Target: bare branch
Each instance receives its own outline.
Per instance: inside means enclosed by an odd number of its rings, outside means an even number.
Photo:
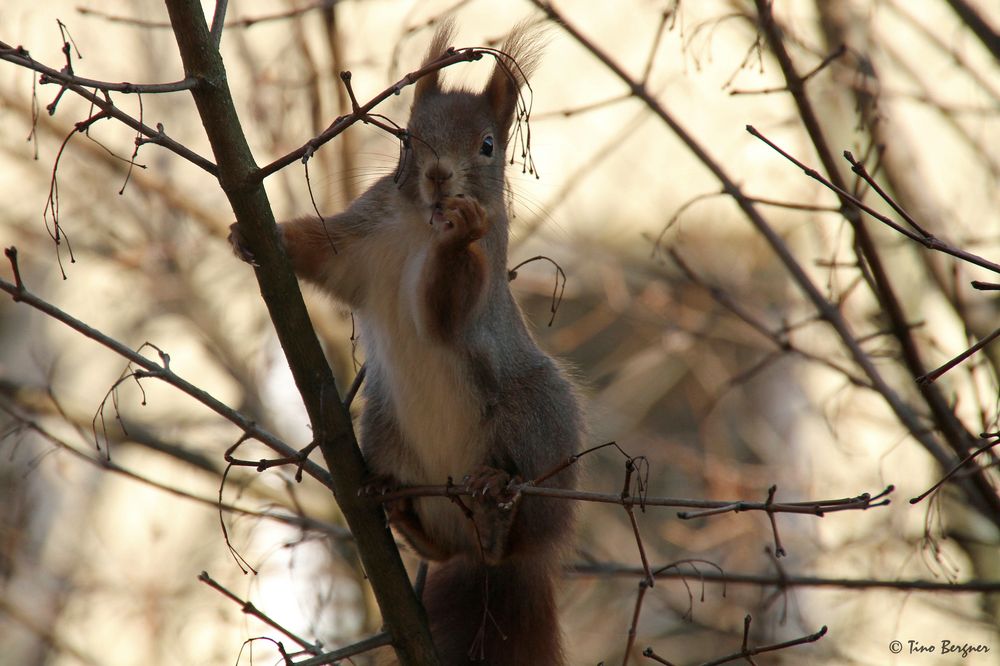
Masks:
[[[724,657],[705,662],[700,666],[715,666],[740,659],[746,659],[752,664],[751,657],[759,654],[781,650],[817,641],[827,633],[828,629],[825,625],[816,632],[796,639],[754,648],[748,648],[748,639],[751,616],[747,615],[745,619],[743,640],[740,651]]]
[[[994,594],[1000,593],[1000,581],[982,580],[972,580],[964,582],[945,582],[921,580],[889,580],[830,578],[798,575],[774,575],[746,574],[716,571],[699,571],[696,576],[700,580],[728,585],[750,585],[763,587],[790,588],[808,587],[858,590],[875,589],[892,590],[909,593],[918,592],[965,594],[987,593]],[[566,570],[567,575],[575,577],[623,577],[644,579],[645,573],[642,567],[621,565],[616,563],[597,563],[587,562],[570,565]],[[695,576],[679,570],[669,571],[670,565],[652,570],[654,577],[661,580],[679,579],[684,580]]]
[[[670,497],[639,497],[632,495],[624,497],[620,494],[535,486],[531,483],[513,483],[508,488],[511,492],[556,499],[620,505],[624,507],[652,506],[705,509],[709,511],[692,513],[682,512],[677,515],[683,519],[691,519],[716,515],[754,511],[822,516],[834,512],[869,509],[889,505],[889,500],[884,497],[895,489],[891,485],[875,496],[866,493],[850,498],[782,503],[753,502],[749,501],[702,500]],[[405,498],[438,496],[445,497],[469,496],[472,492],[461,486],[410,486],[373,496],[375,502],[382,503]]]
[[[216,0],[216,4],[211,25],[210,32],[213,44],[216,49],[220,47],[228,4],[228,0]]]
[[[227,20],[222,24],[225,28],[248,28],[258,24],[285,20],[303,15],[312,11],[327,9],[333,6],[339,0],[317,0],[310,3],[281,12],[252,17],[239,18]],[[83,16],[93,16],[114,23],[119,23],[146,28],[168,29],[172,26],[169,21],[150,20],[112,14],[96,9],[85,7],[77,7],[77,11]],[[214,37],[220,24],[215,17],[219,14],[218,4],[213,19],[211,33]]]
[[[849,324],[836,306],[828,301],[800,264],[781,236],[761,215],[754,204],[700,142],[691,135],[642,84],[636,81],[604,51],[585,36],[561,13],[550,4],[541,0],[531,0],[536,6],[618,77],[628,88],[634,96],[643,102],[720,182],[725,193],[731,196],[753,225],[770,246],[797,286],[813,305],[821,318],[829,323],[854,361],[869,379],[873,388],[880,394],[900,421],[921,444],[942,464],[950,466],[953,458],[923,425],[915,412],[886,381],[870,357],[859,345]],[[995,519],[1000,522],[1000,512],[996,512]]]
[[[467,48],[458,50],[453,50],[425,66],[407,74],[393,85],[387,88],[363,105],[356,107],[352,113],[338,118],[322,133],[308,141],[299,148],[261,168],[254,174],[254,178],[262,180],[299,159],[307,159],[320,147],[340,134],[356,122],[371,123],[370,113],[376,106],[426,75],[456,63],[480,60],[484,54],[492,54],[490,49]],[[348,72],[345,77],[345,83],[351,79]]]
[[[765,136],[750,124],[746,128],[747,132],[764,142],[783,157],[797,166],[806,175],[820,183],[850,203],[909,239],[933,250],[939,251],[1000,274],[1000,265],[962,249],[953,247],[924,231],[909,215],[905,216],[908,222],[916,228],[917,232],[907,229],[893,220],[875,210],[823,176],[816,170],[804,164]],[[851,164],[860,166],[848,151],[844,155]],[[863,178],[867,176],[867,172],[859,170],[859,175],[864,174]]]
[[[285,635],[311,654],[318,655],[323,651],[320,643],[308,641],[298,636],[257,608],[252,602],[243,600],[216,581],[207,573],[203,571],[198,577],[199,581],[207,585],[240,606],[243,613],[255,617],[265,624]]]
[[[959,17],[979,39],[987,50],[992,54],[995,59],[1000,60],[1000,34],[992,28],[976,9],[965,0],[946,0]]]
[[[274,435],[264,430],[235,410],[222,403],[205,391],[181,378],[165,365],[161,365],[138,353],[116,340],[82,322],[27,290],[22,284],[16,286],[0,278],[0,289],[11,295],[15,300],[29,305],[116,353],[146,371],[148,376],[158,379],[182,391],[232,423],[251,436],[283,455],[293,455],[297,452]],[[328,487],[333,486],[330,474],[314,463],[308,463],[305,468],[308,473]],[[6,253],[12,264],[16,266],[16,249],[8,248]],[[19,274],[15,268],[15,275]]]
[[[757,11],[758,23],[779,65],[804,127],[842,204],[844,217],[852,227],[858,254],[869,271],[871,288],[893,327],[894,335],[900,346],[904,363],[912,376],[917,377],[927,373],[900,301],[877,248],[859,213],[871,210],[857,205],[857,197],[843,196],[848,187],[840,173],[839,164],[831,151],[815,110],[805,91],[805,86],[786,48],[783,31],[776,22],[771,3],[766,0],[754,0]],[[958,418],[942,394],[932,384],[919,384],[918,389],[951,453],[945,450],[934,435],[927,431],[913,418],[911,409],[895,396],[882,389],[881,378],[877,381],[872,377],[873,383],[886,398],[899,419],[942,466],[951,467],[956,456],[964,456],[976,440]],[[1000,524],[1000,498],[987,480],[980,474],[963,480],[963,487],[978,510],[996,524]],[[971,254],[963,259],[1000,272],[1000,267]],[[909,236],[914,233],[897,224],[891,223],[894,229]],[[813,178],[820,174],[811,169],[807,171]],[[856,358],[856,362],[864,367],[863,361]]]
[[[816,67],[800,77],[803,84],[827,67],[846,53],[847,49],[845,45],[841,46],[824,58]],[[734,89],[730,91],[730,95],[744,95],[767,94],[782,92],[789,92],[789,86],[783,86],[754,90],[748,90]]]
[[[512,268],[508,270],[508,279],[512,281],[517,278],[517,270],[529,263],[536,261],[543,260],[547,261],[552,264],[556,271],[555,281],[553,287],[550,309],[551,316],[547,326],[551,327],[554,322],[555,317],[563,298],[567,280],[566,274],[560,265],[552,259],[543,255],[539,255],[522,261]]]
[[[102,97],[88,90],[88,86],[77,82],[76,77],[66,75],[61,72],[34,61],[25,49],[12,47],[4,42],[0,42],[0,59],[41,73],[50,80],[60,82],[63,87],[85,99],[109,116],[140,132],[155,142],[196,165],[213,175],[217,175],[217,168],[213,163],[165,135],[161,127],[158,131],[149,127],[122,111],[108,98]],[[154,84],[150,86],[131,84],[111,84],[86,80],[99,85],[92,86],[107,91],[121,87],[121,92],[171,92],[175,90],[191,89],[188,83],[189,76],[183,80],[169,84]]]
[[[1000,435],[995,434],[991,435],[985,433],[980,436],[985,439],[992,437],[993,441],[989,442],[978,448],[956,465],[939,481],[926,491],[918,496],[910,499],[910,504],[914,504],[918,503],[941,487],[963,467],[983,453],[991,450],[1000,444]]]
[[[382,632],[349,646],[294,663],[294,666],[324,666],[328,664],[335,664],[354,656],[391,644],[392,640],[389,632]]]
[[[638,582],[638,590],[631,623],[628,630],[627,638],[627,642],[623,657],[622,666],[627,666],[635,641],[637,633],[637,628],[645,595],[647,591],[652,585],[652,578],[646,577]]]
[[[944,374],[964,361],[988,345],[1000,336],[1000,328],[998,328],[974,344],[966,350],[938,368],[921,376],[916,379],[917,383],[926,384],[934,382]]]
[[[258,511],[226,503],[222,503],[215,499],[204,497],[185,491],[170,484],[160,482],[123,467],[103,456],[92,457],[53,433],[21,411],[0,401],[0,410],[15,420],[20,426],[37,434],[45,440],[74,457],[98,468],[124,477],[172,495],[193,501],[199,504],[224,511],[228,513],[267,519],[300,529],[315,530],[335,539],[350,539],[351,535],[347,530],[337,525],[305,516],[275,511]]]
[[[276,235],[274,217],[262,182],[263,170],[258,169],[239,121],[219,51],[211,47],[211,37],[199,0],[167,0],[167,9],[186,73],[208,83],[194,88],[192,94],[220,168],[220,183],[259,265],[255,268],[258,284],[297,387],[301,395],[330,475],[338,504],[356,539],[359,555],[393,641],[397,655],[404,666],[433,665],[438,662],[424,612],[415,595],[380,508],[356,496],[368,472],[353,431],[350,414],[338,397],[337,385],[310,321],[288,258]],[[308,143],[299,157],[320,144]]]

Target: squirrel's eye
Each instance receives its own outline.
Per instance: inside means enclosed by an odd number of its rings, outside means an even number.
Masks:
[[[483,140],[480,150],[480,154],[488,157],[492,156],[494,147],[494,141],[493,137],[488,135]]]

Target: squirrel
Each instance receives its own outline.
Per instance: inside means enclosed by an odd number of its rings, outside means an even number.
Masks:
[[[279,223],[280,236],[297,275],[352,308],[359,324],[367,369],[360,426],[360,446],[373,477],[367,492],[378,493],[409,485],[457,484],[472,492],[458,501],[443,497],[423,497],[386,502],[387,519],[422,558],[432,561],[422,596],[442,666],[482,664],[496,666],[564,664],[554,593],[562,554],[571,536],[574,512],[570,503],[511,492],[509,483],[538,479],[577,452],[585,433],[576,391],[558,364],[538,348],[510,291],[507,264],[509,219],[504,195],[506,151],[521,93],[538,59],[537,41],[524,25],[514,28],[499,51],[490,78],[482,91],[443,90],[437,70],[417,80],[397,175],[382,177],[342,213],[322,219],[316,216]],[[450,20],[437,29],[422,65],[446,55],[454,27]],[[571,465],[540,484],[573,489],[576,475]],[[234,223],[229,240],[240,259],[254,260]]]

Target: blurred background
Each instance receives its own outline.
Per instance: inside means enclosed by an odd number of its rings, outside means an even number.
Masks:
[[[516,159],[508,175],[514,214],[510,265],[544,254],[569,278],[551,326],[554,267],[543,260],[522,267],[513,285],[543,348],[572,366],[587,402],[593,446],[614,439],[629,455],[646,457],[648,495],[762,502],[773,484],[779,501],[849,497],[895,485],[891,506],[860,512],[775,517],[786,556],[777,560],[768,517],[748,512],[682,521],[671,508],[637,513],[643,545],[653,567],[673,564],[690,578],[658,580],[643,601],[630,663],[642,663],[645,646],[675,664],[697,664],[738,650],[747,613],[755,646],[830,629],[819,642],[755,658],[761,663],[878,664],[994,664],[1000,649],[1000,594],[780,585],[781,577],[958,583],[1000,580],[1000,520],[995,453],[986,452],[952,483],[919,504],[909,504],[998,427],[998,344],[980,352],[924,390],[913,379],[949,360],[1000,325],[998,292],[972,289],[971,280],[998,282],[997,274],[924,248],[867,217],[859,233],[830,192],[745,130],[748,123],[809,166],[825,172],[752,3],[736,0],[591,2],[560,0],[553,9],[585,42],[555,24],[533,2],[352,0],[333,2],[232,0],[221,48],[242,123],[260,165],[295,149],[351,108],[337,73],[348,69],[359,101],[369,99],[418,66],[436,21],[452,12],[460,26],[455,46],[495,45],[519,19],[549,22],[544,59],[531,84],[531,147],[537,178]],[[0,305],[0,664],[280,664],[274,644],[249,638],[282,636],[197,579],[202,571],[296,633],[332,649],[379,631],[379,617],[337,507],[326,488],[287,469],[234,468],[222,486],[223,453],[240,431],[183,394],[151,379],[123,381],[127,361],[46,316],[4,297]],[[169,354],[172,369],[299,448],[310,442],[308,424],[249,268],[233,257],[224,238],[233,214],[213,177],[158,145],[143,145],[130,169],[135,132],[106,119],[77,134],[73,125],[94,113],[88,103],[66,92],[52,116],[45,111],[59,90],[9,62],[0,62],[0,244],[18,247],[22,278],[34,293],[135,350],[149,342]],[[1000,261],[1000,10],[991,0],[788,0],[773,9],[784,47],[801,75],[819,127],[850,191],[887,215],[892,210],[851,173],[840,152],[849,149],[924,228],[956,247]],[[104,81],[161,82],[184,78],[164,6],[153,1],[7,0],[0,9],[0,39],[60,70],[68,39],[75,74]],[[636,601],[640,561],[632,526],[620,506],[582,504],[579,532],[559,594],[571,664],[623,663]],[[357,125],[318,152],[305,172],[297,162],[265,182],[278,219],[311,212],[335,213],[397,164],[398,142],[374,127]],[[183,93],[112,96],[120,108],[211,159],[193,101]],[[307,303],[342,388],[349,385],[364,358],[346,309],[306,290]],[[625,459],[609,447],[582,460],[587,490],[620,492]],[[774,235],[772,245],[737,207],[692,142],[753,200]],[[847,324],[855,355],[801,288],[805,280]],[[474,86],[486,81],[491,61],[449,67],[445,81]],[[761,584],[722,584],[698,579],[716,571],[761,577]],[[379,110],[405,125],[410,89]],[[942,654],[941,641],[989,647],[990,654]],[[230,554],[220,522],[220,487],[229,542],[257,573],[250,573]],[[594,51],[611,61],[649,96],[643,101]],[[796,279],[775,253],[775,242],[802,273]],[[272,455],[247,443],[242,459]],[[938,649],[910,655],[910,641]]]

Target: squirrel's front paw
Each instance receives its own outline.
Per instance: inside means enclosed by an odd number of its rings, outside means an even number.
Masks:
[[[375,474],[368,477],[360,487],[357,493],[360,498],[379,498],[400,488],[401,484],[396,477],[386,474]],[[379,500],[382,504],[391,523],[393,523],[404,514],[412,511],[412,502],[407,498],[389,501]]]
[[[240,229],[239,223],[233,223],[230,227],[230,232],[228,236],[228,240],[235,255],[241,260],[253,266],[258,266],[255,257],[248,247]]]
[[[398,479],[392,475],[384,474],[374,474],[367,477],[359,489],[358,494],[359,497],[375,497],[393,492],[398,489],[401,485]]]
[[[449,244],[468,244],[483,237],[489,229],[490,224],[485,211],[476,199],[461,195],[444,198],[435,209],[432,219],[432,224],[441,235],[443,241]]]

